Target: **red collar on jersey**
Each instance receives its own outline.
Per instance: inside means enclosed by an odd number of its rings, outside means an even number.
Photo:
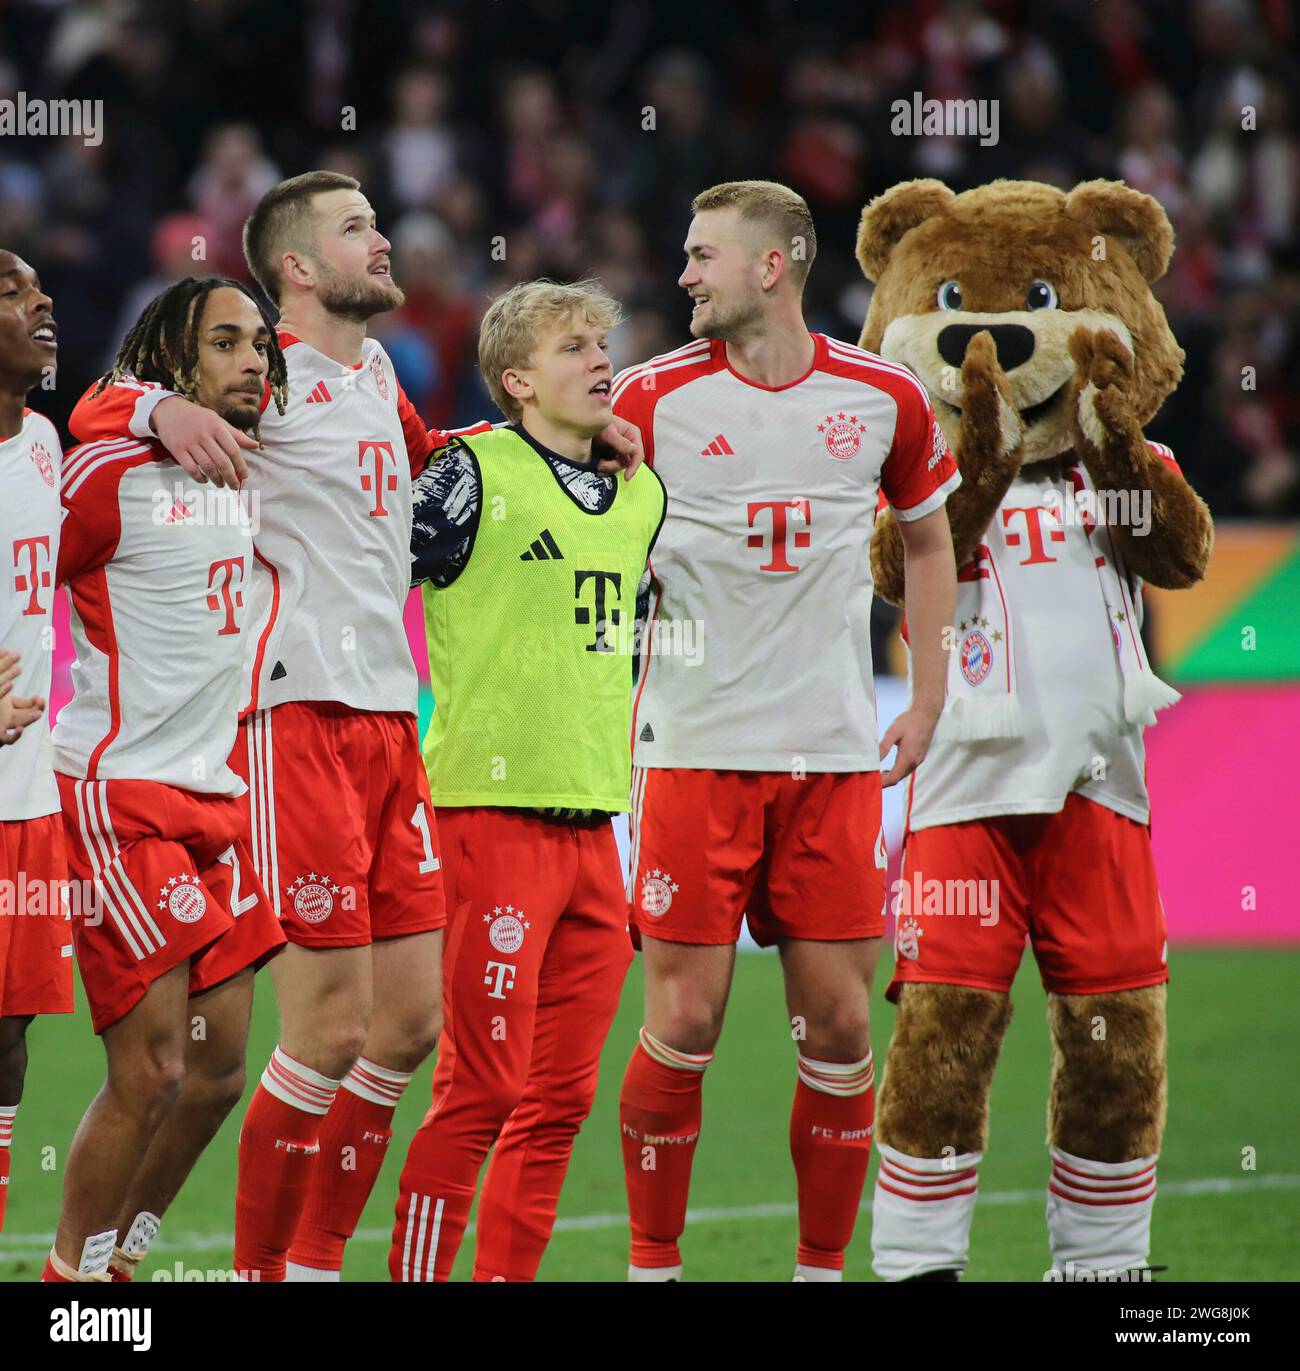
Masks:
[[[732,366],[727,355],[725,342],[720,339],[712,339],[711,344],[712,358],[743,383],[761,391],[776,392],[787,390],[800,384],[807,379],[825,363],[827,355],[827,343],[824,335],[810,333],[814,346],[814,354],[810,365],[806,372],[794,380],[780,386],[767,386],[743,375]]]

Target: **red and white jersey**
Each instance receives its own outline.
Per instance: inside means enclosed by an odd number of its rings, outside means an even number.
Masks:
[[[294,700],[329,700],[360,710],[417,712],[418,682],[402,616],[410,585],[411,479],[426,463],[435,443],[397,383],[391,362],[377,340],[364,340],[362,361],[353,368],[331,359],[290,334],[280,332],[290,380],[288,403],[284,415],[264,396],[260,450],[245,452],[250,473],[243,492],[254,524],[254,559],[241,713]],[[106,426],[148,437],[153,407],[172,392],[128,379],[111,387],[95,401],[84,396],[71,418],[72,431],[84,439],[103,435]]]
[[[908,370],[850,345],[817,334],[810,371],[789,386],[769,388],[747,380],[730,367],[723,342],[703,339],[619,374],[612,389],[615,413],[639,426],[648,456],[668,491],[667,515],[651,562],[656,585],[634,718],[636,766],[782,771],[877,771],[879,760],[869,629],[872,595],[869,547],[880,490],[902,519],[913,520],[940,508],[961,480],[923,388]]]
[[[22,657],[10,694],[20,697],[39,696],[49,701],[53,653],[52,611],[60,532],[59,483],[61,447],[57,431],[45,417],[25,409],[21,431],[0,445],[0,569],[5,593],[0,597],[0,646]],[[0,820],[11,821],[41,817],[58,811],[59,800],[52,769],[50,733],[47,717],[25,729],[18,742],[0,748]]]
[[[73,697],[63,706],[53,733],[56,771],[78,779],[156,781],[194,792],[238,796],[248,788],[227,764],[236,736],[253,547],[248,516],[235,492],[194,483],[157,443],[123,438],[79,445],[66,456],[62,479],[63,522],[57,575],[69,592],[75,661],[72,671]]]
[[[996,555],[996,570],[1011,626],[1021,737],[986,741],[947,741],[938,735],[910,780],[908,827],[919,829],[1001,815],[1060,812],[1073,791],[1144,825],[1149,822],[1143,729],[1125,719],[1123,676],[1116,664],[1115,632],[1098,578],[1096,551],[1082,520],[1060,516],[1075,505],[1075,488],[1058,466],[1046,471],[1031,465],[1012,483],[984,537]],[[1152,443],[1151,447],[1175,472],[1179,469],[1168,447]],[[1140,617],[1142,606],[1140,581],[1132,598]]]

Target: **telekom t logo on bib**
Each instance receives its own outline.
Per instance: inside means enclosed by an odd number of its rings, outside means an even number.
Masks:
[[[49,539],[47,535],[13,540],[13,561],[15,570],[14,589],[19,594],[29,593],[30,598],[22,612],[24,616],[45,614],[47,607],[41,603],[40,592],[50,587],[52,582]]]
[[[396,461],[391,442],[378,440],[359,440],[358,464],[361,472],[361,491],[374,496],[374,503],[369,512],[370,517],[386,517],[390,511],[384,505],[384,491],[395,492],[397,488]]]
[[[795,550],[810,547],[811,537],[809,529],[811,521],[810,501],[805,498],[795,499],[749,502],[747,506],[748,527],[760,530],[748,536],[747,545],[752,548],[762,548],[770,553],[770,559],[758,569],[765,572],[789,573],[800,571],[800,567],[793,564],[787,555],[793,526],[792,545]],[[770,540],[766,528],[770,518]]]

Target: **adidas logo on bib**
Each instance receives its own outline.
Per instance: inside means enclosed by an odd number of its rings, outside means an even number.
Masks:
[[[520,560],[527,561],[560,560],[564,559],[564,555],[549,530],[545,528],[536,540],[531,543],[529,550],[520,555]]]

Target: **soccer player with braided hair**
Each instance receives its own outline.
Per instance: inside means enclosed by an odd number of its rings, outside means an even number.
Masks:
[[[255,970],[284,947],[285,939],[254,868],[247,783],[228,764],[237,733],[253,548],[249,512],[233,489],[206,490],[174,463],[160,442],[123,434],[74,448],[63,461],[57,575],[69,591],[76,658],[71,696],[51,736],[71,874],[92,897],[73,919],[73,941],[93,1021],[108,1058],[108,1076],[77,1131],[68,1154],[59,1226],[43,1279],[72,1281],[128,1280],[191,1168],[241,1095]],[[247,288],[233,281],[185,279],[151,302],[127,337],[115,366],[156,385],[176,386],[237,431],[255,432],[266,391],[284,393],[285,366],[270,322]]]
[[[146,307],[124,339],[111,370],[100,379],[92,393],[97,397],[111,384],[129,378],[171,389],[193,403],[199,403],[199,327],[207,298],[216,290],[231,289],[244,293],[260,313],[266,329],[267,394],[282,415],[288,399],[288,379],[284,355],[275,332],[275,322],[259,299],[240,282],[224,277],[186,278],[159,294]],[[259,437],[258,422],[254,422],[251,432]]]

